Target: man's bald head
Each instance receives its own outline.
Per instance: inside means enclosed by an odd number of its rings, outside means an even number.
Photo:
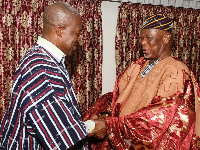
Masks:
[[[66,3],[62,2],[57,2],[47,7],[43,15],[43,28],[42,37],[53,44],[58,48],[67,56],[72,56],[73,53],[76,49],[76,45],[80,35],[82,28],[82,23],[81,18],[77,10],[70,5]]]
[[[60,26],[60,27],[65,26],[67,21],[69,23],[73,21],[73,17],[71,16],[77,15],[75,16],[80,16],[78,11],[70,5],[64,2],[56,2],[45,9],[43,16],[43,23],[45,27],[49,26],[48,28]]]

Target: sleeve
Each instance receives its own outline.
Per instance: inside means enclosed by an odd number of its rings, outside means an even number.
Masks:
[[[63,75],[57,71],[56,72],[56,68],[46,63],[44,68],[44,64],[36,64],[32,67],[23,74],[23,82],[24,84],[23,89],[24,93],[22,96],[22,113],[24,116],[24,123],[26,124],[27,130],[31,135],[38,139],[38,140],[45,149],[66,149],[70,147],[85,137],[86,133],[84,124],[81,120],[80,115],[78,112],[78,107],[74,101],[75,101],[72,89],[72,85],[66,79],[63,83]],[[65,88],[67,84],[68,88]]]
[[[126,116],[120,117],[107,117],[106,121],[108,137],[113,145],[116,149],[128,149],[132,146],[135,149],[160,149],[164,148],[169,149],[169,147],[173,149],[179,149],[180,147],[183,149],[190,149],[190,143],[192,138],[191,136],[194,130],[195,115],[192,100],[193,95],[191,89],[191,82],[188,86],[188,91],[185,95],[181,94],[174,95],[168,98],[156,97],[153,100],[151,104],[144,108],[136,112]]]
[[[83,120],[86,120],[90,118],[94,115],[99,115],[101,113],[108,113],[108,114],[110,113],[110,109],[112,101],[113,94],[114,93],[110,92],[108,93],[107,93],[100,97],[89,109],[85,114],[83,118]]]
[[[190,149],[193,150],[199,150],[200,148],[200,137],[199,136],[195,134],[193,137],[192,144],[190,145],[192,145]]]

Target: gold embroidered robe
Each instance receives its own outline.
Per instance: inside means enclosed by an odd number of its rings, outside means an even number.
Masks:
[[[145,149],[168,149],[166,150],[175,149],[173,150],[182,149],[198,149],[200,142],[198,137],[195,132],[195,125],[196,115],[199,115],[200,111],[195,114],[195,107],[198,109],[200,93],[198,85],[195,80],[194,77],[185,64],[171,57],[165,58],[167,59],[162,60],[143,78],[141,77],[141,73],[148,63],[144,58],[140,59],[125,70],[122,74],[118,75],[114,91],[106,94],[96,101],[96,102],[85,115],[85,120],[95,114],[104,113],[108,113],[108,117],[106,118],[107,132],[108,136],[102,140],[93,140],[93,144],[91,144],[92,149],[114,149],[118,150]],[[200,130],[196,125],[197,133]]]

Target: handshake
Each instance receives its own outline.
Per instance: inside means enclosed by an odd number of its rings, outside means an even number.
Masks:
[[[88,137],[94,137],[98,139],[102,139],[106,136],[107,132],[105,121],[106,117],[106,114],[100,114],[99,116],[95,115],[90,118],[91,121],[95,122],[95,126],[93,130],[88,134]]]

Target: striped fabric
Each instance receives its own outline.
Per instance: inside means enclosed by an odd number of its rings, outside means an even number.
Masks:
[[[167,31],[172,33],[173,31],[173,20],[172,20],[169,18],[168,18],[166,14],[153,14],[153,15],[146,17],[145,16],[144,22],[142,26],[141,30],[146,29],[158,29]]]
[[[1,123],[0,130],[0,149],[25,150],[31,150],[52,149],[65,150],[84,138],[86,136],[86,132],[84,124],[81,120],[76,96],[68,73],[47,50],[37,44],[37,45],[30,50],[21,61],[19,66],[15,74],[12,93],[9,107]]]
[[[159,59],[153,62],[148,64],[142,72],[141,75],[143,79],[149,72],[150,70],[151,72],[151,69],[161,60]]]

